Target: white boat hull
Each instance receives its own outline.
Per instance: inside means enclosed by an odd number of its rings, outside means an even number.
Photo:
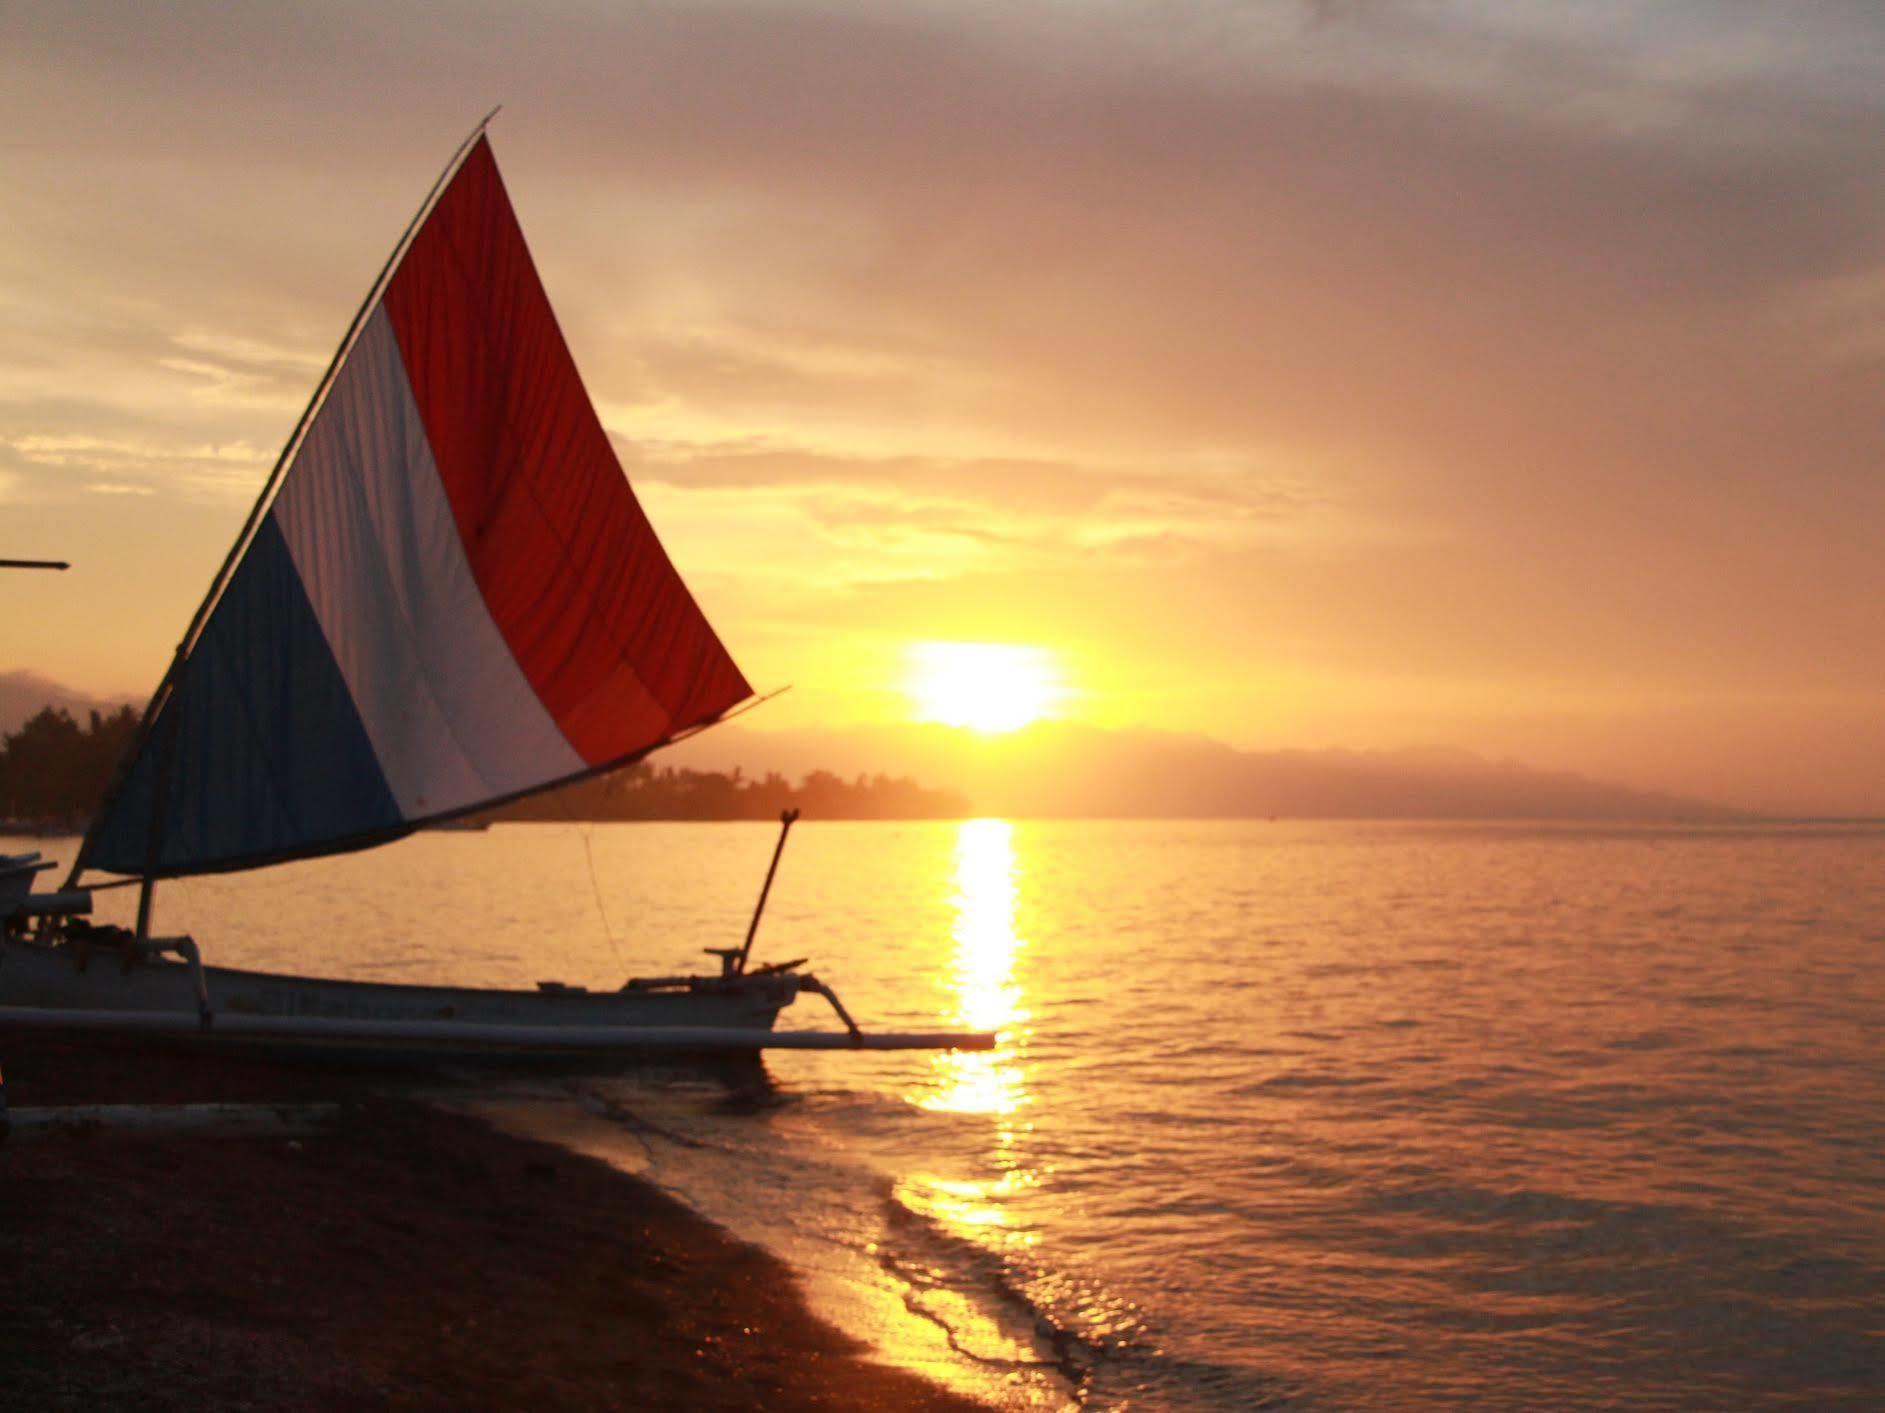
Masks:
[[[595,992],[573,987],[526,991],[358,982],[204,966],[211,1014],[208,1025],[200,1017],[194,970],[183,962],[141,957],[127,968],[116,949],[13,941],[0,948],[0,1025],[168,1039],[196,1046],[375,1061],[506,1060],[604,1058],[641,1049],[755,1048],[770,1035],[779,1011],[799,994],[799,978],[787,975],[700,979],[697,988]],[[684,1032],[692,1033],[691,1044],[677,1044]]]
[[[774,1031],[777,1014],[806,989],[836,1000],[814,979],[786,972],[666,980],[604,993],[556,985],[528,991],[357,982],[203,966],[208,1018],[200,1008],[195,969],[186,963],[140,954],[127,966],[121,949],[15,940],[0,945],[0,1035],[10,1029],[70,1032],[131,1041],[331,1062],[429,1064],[447,1063],[575,1065],[678,1052],[749,1054],[764,1049],[989,1049],[996,1037],[974,1032],[889,1033]]]
[[[251,1048],[286,1053],[302,1051],[325,1058],[349,1049],[362,1058],[402,1058],[407,1060],[500,1059],[551,1061],[631,1055],[643,1052],[750,1052],[766,1049],[924,1050],[948,1049],[983,1050],[993,1048],[993,1035],[956,1032],[877,1033],[785,1032],[710,1026],[582,1026],[477,1025],[460,1022],[398,1022],[255,1016],[223,1017],[206,1026],[198,1018],[174,1012],[57,1011],[0,1005],[0,1032],[9,1026],[74,1031],[105,1031],[128,1037],[162,1037],[221,1048]]]

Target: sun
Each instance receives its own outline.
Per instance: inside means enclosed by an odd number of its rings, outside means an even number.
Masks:
[[[915,705],[917,719],[993,733],[1012,731],[1053,714],[1066,692],[1056,658],[1048,650],[1027,645],[947,641],[918,641],[907,648],[908,668],[904,688]]]

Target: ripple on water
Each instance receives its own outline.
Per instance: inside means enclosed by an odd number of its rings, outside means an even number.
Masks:
[[[788,1054],[768,1063],[789,1104],[651,1116],[706,1146],[624,1134],[669,1184],[716,1217],[786,1250],[816,1288],[857,1289],[892,1358],[977,1363],[998,1391],[1016,1370],[1067,1369],[1094,1408],[1885,1408],[1885,1041],[1885,829],[977,821],[906,825],[807,823],[794,833],[760,943],[771,956],[806,955],[867,1022],[929,1027],[998,1012],[1005,1045],[972,1068],[913,1056]],[[618,986],[624,970],[667,971],[741,935],[776,832],[763,826],[652,826],[542,827],[419,836],[374,853],[166,890],[166,915],[229,965],[288,966],[527,986],[541,976]],[[353,957],[334,956],[337,926],[357,941]],[[101,894],[110,921],[131,902]]]

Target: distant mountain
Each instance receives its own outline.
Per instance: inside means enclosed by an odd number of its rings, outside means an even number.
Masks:
[[[38,673],[22,670],[0,671],[0,734],[16,732],[24,722],[47,706],[62,707],[83,725],[90,710],[107,714],[126,704],[142,705],[128,697],[97,698],[67,687]]]
[[[739,767],[748,778],[776,772],[795,783],[820,770],[848,780],[861,776],[908,777],[928,788],[964,794],[975,813],[1021,817],[1495,818],[1714,819],[1745,817],[1746,812],[1707,802],[1486,758],[1458,749],[1242,751],[1204,736],[1134,729],[1115,731],[1069,723],[1041,723],[1007,735],[987,736],[939,725],[916,725],[767,732],[736,724],[714,729],[659,754],[655,764],[720,772]],[[0,671],[0,732],[11,732],[48,704],[63,706],[82,722],[89,711],[112,712],[128,699],[89,697],[34,672]]]
[[[819,768],[844,776],[872,771],[908,776],[966,794],[978,813],[1025,817],[1549,818],[1658,819],[1733,818],[1743,813],[1717,804],[1532,768],[1511,760],[1490,760],[1460,749],[1242,751],[1203,736],[1138,730],[1113,731],[1066,723],[1042,723],[1005,736],[985,736],[933,725],[767,733],[734,725],[716,729],[662,753],[661,763],[722,770],[738,765],[750,775],[773,771],[795,778]]]

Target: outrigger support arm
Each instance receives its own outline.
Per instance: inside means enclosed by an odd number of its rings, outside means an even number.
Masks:
[[[131,968],[137,958],[158,956],[165,953],[173,953],[188,964],[196,996],[199,1026],[206,1030],[212,1027],[215,1017],[208,991],[205,971],[200,952],[193,938],[185,935],[168,938],[130,937],[124,943],[126,969]]]
[[[862,1030],[844,1006],[834,991],[821,981],[811,975],[798,978],[801,992],[819,995],[829,1002],[847,1029],[853,1041],[861,1044],[864,1038]]]
[[[167,939],[169,946],[190,966],[198,1007],[200,1024],[205,1029],[212,1027],[214,1016],[208,992],[206,977],[199,949],[191,937],[183,936],[175,939]]]

